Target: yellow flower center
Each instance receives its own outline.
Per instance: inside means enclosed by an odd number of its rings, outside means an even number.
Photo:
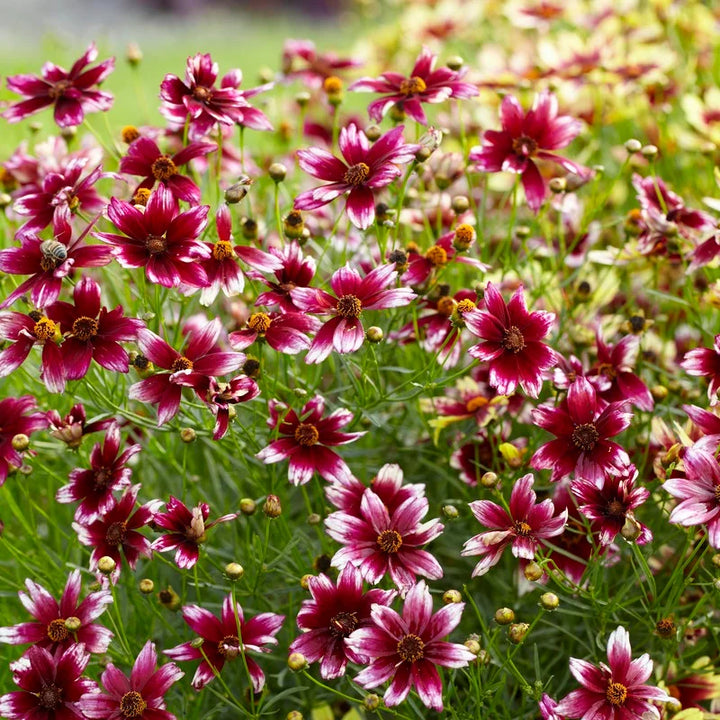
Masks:
[[[371,170],[367,164],[360,162],[348,168],[343,177],[344,182],[356,187],[362,185],[367,179]]]
[[[136,691],[130,691],[122,696],[120,703],[120,711],[122,716],[129,719],[142,717],[143,713],[147,706],[140,693]]]
[[[72,327],[72,334],[79,340],[85,342],[96,336],[99,328],[98,323],[95,319],[85,316],[81,316],[74,321]]]
[[[62,642],[70,635],[65,625],[65,620],[60,618],[52,621],[47,627],[47,637],[53,642]]]
[[[255,313],[250,316],[247,322],[248,326],[251,330],[259,335],[264,335],[270,327],[272,322],[271,318],[265,313]]]
[[[448,259],[446,250],[438,245],[434,245],[425,252],[425,257],[433,267],[443,266],[446,264]]]
[[[46,342],[52,340],[55,336],[57,332],[57,326],[53,321],[46,317],[42,316],[39,320],[36,321],[33,329],[33,333],[36,337],[36,338],[42,342]]]
[[[214,245],[212,251],[213,257],[216,261],[222,261],[233,257],[234,251],[230,242],[218,240]]]
[[[361,314],[362,310],[362,304],[359,298],[354,295],[344,295],[338,299],[337,308],[337,314],[346,319],[358,318]]]
[[[621,683],[609,682],[606,692],[606,698],[614,707],[619,707],[623,705],[627,697],[627,688],[623,685]]]
[[[295,430],[294,436],[296,441],[302,446],[306,447],[310,447],[318,443],[319,439],[319,432],[313,423],[300,423]]]
[[[403,543],[402,537],[396,530],[388,529],[379,534],[377,538],[377,542],[381,550],[386,553],[391,554],[397,553]]]
[[[155,160],[152,165],[152,173],[155,178],[160,181],[166,181],[178,173],[177,169],[172,159],[168,156],[162,155]]]
[[[425,81],[421,78],[417,76],[412,76],[414,77],[404,79],[401,83],[399,90],[400,94],[408,96],[424,92],[427,88]]]
[[[482,408],[486,406],[490,402],[487,398],[483,396],[477,396],[467,401],[466,406],[466,411],[469,413],[473,413]]]
[[[174,360],[170,368],[172,372],[178,372],[186,370],[193,370],[193,362],[189,359],[183,356],[181,356]]]

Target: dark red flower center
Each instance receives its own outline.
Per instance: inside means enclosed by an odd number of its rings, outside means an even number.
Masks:
[[[65,92],[73,85],[72,81],[67,79],[63,79],[56,82],[48,89],[48,95],[51,99],[56,100],[64,95]]]
[[[519,157],[526,158],[533,156],[536,152],[538,148],[538,145],[536,141],[528,136],[523,135],[512,140],[512,152]]]
[[[425,252],[425,257],[433,267],[443,266],[447,263],[448,259],[447,253],[445,249],[438,245],[434,245]]]
[[[54,620],[47,625],[47,637],[53,642],[62,642],[68,638],[69,634],[65,624],[65,620],[61,618]]]
[[[378,545],[382,551],[389,554],[393,554],[398,552],[403,543],[402,537],[396,530],[388,529],[378,535],[377,540]]]
[[[404,79],[401,83],[399,89],[399,93],[407,96],[424,92],[427,88],[425,81],[421,78],[417,76],[412,76],[414,77]]]
[[[232,258],[234,253],[233,248],[230,242],[220,240],[215,243],[212,250],[213,258],[217,261],[222,261],[226,259]]]
[[[96,320],[87,316],[81,316],[74,321],[72,327],[72,334],[79,340],[85,342],[96,336],[99,328],[98,323]]]
[[[251,330],[259,335],[264,335],[270,327],[272,322],[271,318],[265,313],[255,313],[250,316],[247,322],[248,326]]]
[[[168,246],[167,240],[164,236],[150,235],[146,239],[145,244],[146,248],[151,255],[155,255],[166,251]]]
[[[193,370],[193,362],[185,356],[180,356],[174,360],[171,366],[170,370],[173,372],[178,372],[186,370]]]
[[[358,626],[357,612],[341,612],[332,617],[329,628],[331,634],[336,637],[348,637]]]
[[[94,471],[94,487],[95,491],[100,491],[106,488],[108,483],[112,477],[112,471],[105,467],[102,467]]]
[[[624,503],[620,499],[615,498],[609,502],[606,506],[605,511],[605,515],[609,517],[624,517],[626,513],[626,508]]]
[[[606,698],[613,706],[618,707],[623,705],[627,697],[627,689],[623,684],[614,682],[609,682],[606,692]]]
[[[522,537],[526,537],[530,535],[532,531],[531,526],[527,523],[523,521],[515,521],[513,527],[516,534]]]
[[[192,95],[194,99],[200,102],[209,102],[212,98],[213,95],[212,90],[206,87],[198,85],[192,91]]]
[[[107,544],[115,546],[119,545],[124,542],[127,530],[127,526],[125,522],[112,522],[107,529],[105,539]]]
[[[227,660],[234,660],[240,653],[242,648],[240,640],[237,636],[225,636],[218,644],[218,653]]]
[[[359,298],[354,295],[344,295],[338,299],[337,306],[337,313],[342,317],[348,319],[358,318],[361,314],[362,310],[362,304]]]
[[[504,331],[503,338],[501,342],[502,347],[506,350],[513,353],[518,353],[526,347],[523,334],[516,326],[512,326]]]
[[[319,439],[319,432],[315,425],[308,423],[300,423],[296,428],[294,434],[295,439],[301,446],[310,447],[318,443]]]
[[[589,452],[593,450],[597,443],[600,437],[598,431],[593,423],[585,423],[575,427],[571,437],[573,444],[584,452]]]
[[[408,634],[401,639],[397,645],[397,653],[404,661],[412,663],[422,659],[424,655],[424,643],[419,636]]]
[[[178,173],[177,168],[171,158],[165,155],[162,155],[153,162],[151,169],[153,176],[160,181],[166,181]]]
[[[617,376],[617,371],[611,363],[601,363],[598,367],[598,374],[603,375],[612,380]]]
[[[131,691],[124,694],[120,701],[120,711],[122,716],[126,718],[138,718],[142,717],[143,713],[147,706],[147,704],[140,693],[136,691]]]
[[[50,710],[55,708],[62,704],[62,689],[53,684],[48,685],[44,685],[37,696],[40,707]]]
[[[33,328],[33,333],[37,339],[43,342],[52,340],[55,336],[57,331],[56,325],[53,321],[46,317],[41,317],[35,324]]]
[[[367,164],[360,162],[348,168],[343,177],[344,182],[353,186],[359,186],[363,184],[369,176],[370,170],[369,166]]]

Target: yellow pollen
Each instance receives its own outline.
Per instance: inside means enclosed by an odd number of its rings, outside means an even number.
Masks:
[[[450,317],[457,307],[458,303],[452,297],[446,296],[441,296],[438,300],[436,306],[438,313],[446,317]]]
[[[383,552],[390,554],[394,554],[398,552],[403,543],[402,537],[396,530],[388,529],[378,535],[377,540],[378,545]]]
[[[323,87],[324,91],[329,95],[335,95],[341,92],[343,88],[343,84],[341,79],[335,76],[329,76],[324,80]]]
[[[370,168],[367,164],[360,162],[348,168],[343,177],[344,182],[355,187],[362,185],[367,179],[370,172]]]
[[[427,88],[425,81],[421,78],[417,76],[410,77],[412,78],[407,78],[401,82],[399,90],[400,94],[408,96],[424,92]]]
[[[271,318],[265,313],[253,313],[247,321],[248,326],[251,330],[259,335],[264,335],[270,327],[272,322]]]
[[[470,399],[466,404],[466,412],[473,413],[482,408],[486,406],[490,402],[487,398],[483,396],[478,396]]]
[[[476,305],[473,301],[468,299],[465,299],[458,302],[456,310],[460,315],[471,310],[476,309]]]
[[[57,326],[53,321],[46,317],[42,316],[34,325],[33,332],[37,339],[43,342],[49,341],[53,339],[57,332]]]
[[[471,225],[463,223],[456,227],[453,243],[456,248],[466,250],[472,245],[475,240],[476,235],[474,229]]]
[[[72,335],[79,340],[84,342],[89,340],[97,335],[99,327],[98,323],[95,319],[85,316],[77,318],[73,323],[72,328]]]
[[[527,523],[523,521],[515,521],[513,528],[516,534],[523,537],[527,537],[532,531],[531,526]]]
[[[621,683],[609,682],[606,692],[606,698],[614,707],[620,707],[624,704],[627,697],[627,688],[623,685]]]
[[[231,242],[219,240],[214,245],[212,250],[213,258],[217,261],[222,261],[234,257],[234,251]]]
[[[434,245],[425,252],[425,257],[433,267],[443,266],[447,263],[448,259],[446,250],[438,245]]]
[[[65,619],[54,619],[47,627],[47,637],[53,642],[62,642],[70,635],[65,625]]]
[[[160,181],[166,181],[178,173],[177,169],[172,159],[168,156],[162,155],[155,160],[152,165],[152,173],[155,178]]]
[[[68,205],[70,210],[73,212],[78,208],[80,204],[80,199],[76,196],[71,196],[68,201]]]
[[[212,91],[204,86],[197,86],[192,90],[192,95],[194,99],[200,102],[209,102],[212,98]]]
[[[310,447],[318,443],[319,439],[319,432],[313,423],[301,423],[295,428],[294,436],[297,443],[304,447]]]
[[[501,343],[504,349],[508,351],[516,354],[525,348],[525,341],[521,331],[516,326],[512,326],[505,330],[502,342]]]
[[[344,295],[338,299],[337,308],[337,313],[342,317],[348,319],[357,318],[361,315],[362,309],[362,304],[359,298],[354,295]]]
[[[401,639],[397,645],[397,654],[401,657],[403,661],[413,663],[424,657],[424,643],[420,637],[412,634],[408,634]]]
[[[140,693],[136,691],[130,691],[122,696],[120,703],[120,712],[123,717],[129,719],[142,717],[143,713],[147,706],[147,704]]]
[[[151,195],[151,191],[147,188],[138,188],[134,195],[132,199],[133,204],[137,205],[146,206],[149,199]]]
[[[140,137],[140,133],[136,126],[131,125],[127,125],[122,128],[121,133],[121,138],[123,142],[129,145],[130,144]]]
[[[186,357],[180,356],[174,360],[170,368],[171,372],[178,372],[186,370],[193,370],[193,362]]]

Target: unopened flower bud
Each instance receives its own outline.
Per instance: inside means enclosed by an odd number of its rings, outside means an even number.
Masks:
[[[401,103],[396,103],[391,106],[389,113],[389,117],[393,123],[398,123],[402,122],[406,119],[406,115],[403,108]]]
[[[514,622],[515,618],[515,614],[513,610],[506,607],[504,607],[497,610],[494,616],[495,622],[500,625],[508,625]]]
[[[241,579],[244,575],[244,568],[240,564],[235,562],[231,562],[226,565],[224,570],[227,577],[232,581],[236,581]]]
[[[457,214],[461,214],[465,212],[469,209],[470,205],[469,199],[463,195],[459,195],[454,197],[453,197],[451,205],[453,211]]]
[[[482,475],[480,479],[480,483],[483,487],[488,488],[494,488],[498,482],[498,475],[490,470]]]
[[[640,523],[631,516],[627,515],[621,533],[624,539],[629,542],[634,542],[640,537],[642,530]]]
[[[380,704],[380,697],[376,694],[369,694],[364,698],[363,703],[365,709],[371,712],[377,710]]]
[[[195,648],[196,649],[201,648],[204,643],[204,638],[199,636],[193,639],[190,643],[191,647]]]
[[[322,521],[322,516],[317,513],[311,513],[307,519],[308,524],[312,526],[319,525]]]
[[[624,146],[628,153],[634,154],[640,152],[642,148],[642,145],[640,141],[634,138],[631,138],[624,143]]]
[[[299,398],[306,398],[308,394],[306,389],[297,387],[293,391],[294,395]]]
[[[515,237],[521,239],[525,239],[529,237],[531,233],[531,229],[527,226],[523,225],[518,225],[515,229]]]
[[[474,637],[471,637],[464,641],[463,645],[471,652],[477,656],[481,650],[481,646],[478,639]]]
[[[272,519],[280,516],[282,512],[282,508],[280,498],[276,495],[271,494],[267,496],[266,500],[263,506],[263,512],[267,517]]]
[[[256,512],[257,506],[255,501],[249,498],[241,498],[239,505],[240,510],[243,515],[250,516]]]
[[[160,591],[157,596],[160,604],[169,610],[174,611],[178,610],[181,605],[181,599],[171,586],[170,586]]]
[[[28,125],[29,129],[32,134],[36,134],[39,133],[42,128],[42,123],[38,121],[31,121]]]
[[[300,107],[303,108],[307,106],[311,98],[310,94],[306,91],[301,91],[296,94],[295,99],[296,104]]]
[[[275,71],[271,68],[267,66],[262,66],[258,71],[258,80],[260,84],[265,84],[271,82],[275,77]]]
[[[14,450],[18,452],[22,452],[26,450],[29,446],[30,442],[29,438],[26,434],[22,433],[18,433],[12,437],[11,445]]]
[[[258,225],[257,221],[251,218],[245,218],[241,223],[241,231],[244,238],[248,240],[256,240],[258,237]]]
[[[116,561],[112,557],[106,556],[102,556],[99,560],[97,565],[99,572],[107,576],[113,573],[116,567]]]
[[[305,657],[302,653],[296,652],[292,652],[288,657],[287,663],[290,670],[295,672],[299,671],[303,669],[307,666],[307,661]]]
[[[373,344],[377,344],[382,342],[384,338],[384,334],[382,329],[377,326],[372,326],[367,329],[366,333],[366,337],[369,342]]]
[[[376,124],[368,125],[364,132],[367,138],[372,142],[374,142],[381,137],[382,131],[380,127]]]
[[[444,516],[448,519],[453,520],[457,519],[459,516],[459,512],[456,506],[448,504],[442,507],[442,512]]]
[[[305,228],[303,216],[301,212],[297,210],[291,210],[283,221],[283,231],[286,237],[290,239],[297,239],[301,237]]]
[[[77,126],[67,126],[69,127],[64,127],[60,130],[60,134],[62,138],[69,142],[74,139],[77,134]]]
[[[300,585],[303,589],[307,590],[309,586],[309,580],[314,577],[314,575],[309,573],[304,575],[303,575],[300,580]]]
[[[462,602],[462,595],[459,590],[453,589],[448,589],[443,595],[443,602],[446,604],[456,604]]]
[[[467,251],[473,244],[476,238],[476,234],[474,229],[470,224],[462,223],[456,227],[453,239],[453,247],[459,252]]]
[[[562,177],[553,177],[548,183],[550,189],[553,193],[557,194],[561,194],[567,190],[567,182],[566,178]]]
[[[420,147],[415,154],[415,159],[418,163],[422,163],[429,159],[432,153],[430,149],[426,147]]]
[[[0,208],[5,208],[10,205],[14,201],[11,195],[5,192],[0,192]]]
[[[66,629],[70,632],[76,632],[80,629],[82,625],[82,621],[77,616],[71,616],[66,618],[64,624]]]
[[[143,594],[150,595],[154,590],[154,581],[148,578],[144,578],[139,581],[138,586],[139,591]]]
[[[643,156],[648,159],[654,159],[657,155],[659,151],[656,145],[649,144],[642,147],[640,151]]]
[[[720,553],[716,553],[711,556],[711,561],[716,567],[720,567]]]
[[[543,574],[543,570],[539,564],[533,561],[531,561],[525,566],[524,573],[525,578],[529,581],[534,582],[542,578]]]
[[[329,104],[335,107],[339,106],[342,102],[344,97],[342,80],[336,76],[328,76],[323,83],[323,89],[326,94]]]
[[[126,51],[126,60],[133,68],[139,65],[143,58],[143,54],[138,44],[134,42],[128,44]]]
[[[182,441],[187,444],[192,443],[196,438],[196,432],[193,428],[188,427],[180,429],[180,437]]]
[[[520,644],[525,638],[529,630],[529,624],[525,623],[515,623],[510,625],[508,632],[508,639],[514,644]]]
[[[451,57],[446,60],[446,65],[449,69],[457,72],[464,66],[464,60],[461,56],[457,55]]]
[[[272,163],[268,169],[268,173],[273,181],[277,183],[284,181],[286,177],[287,173],[287,168],[283,163],[275,162],[277,163]]]
[[[540,604],[543,609],[550,611],[557,609],[559,607],[560,601],[557,595],[551,592],[547,592],[542,594],[540,598]]]
[[[225,190],[224,195],[225,202],[229,204],[237,204],[245,198],[249,189],[253,182],[248,176],[241,176],[238,181],[233,184]]]

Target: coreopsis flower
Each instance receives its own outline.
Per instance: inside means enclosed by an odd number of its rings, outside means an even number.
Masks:
[[[710,382],[708,388],[708,397],[712,406],[718,404],[718,396],[717,392],[720,387],[720,334],[715,336],[712,349],[706,348],[698,348],[688,351],[684,356],[680,365],[689,375],[710,378]]]
[[[556,712],[556,708],[559,703],[547,694],[545,692],[539,702],[539,707],[542,720],[565,720]]]
[[[190,143],[172,156],[162,153],[158,145],[153,139],[141,136],[131,143],[125,156],[121,159],[119,169],[121,173],[143,177],[138,187],[152,189],[157,181],[165,186],[177,200],[181,200],[193,205],[199,204],[202,192],[193,180],[179,172],[179,168],[198,157],[206,155],[217,148],[216,143],[202,142]]]
[[[607,402],[626,402],[634,405],[642,410],[651,411],[654,406],[654,400],[649,390],[643,381],[632,371],[636,361],[640,343],[640,338],[635,335],[627,335],[614,346],[604,341],[599,331],[596,336],[598,357],[597,361],[593,367],[586,375],[597,389],[600,397]]]
[[[340,131],[339,146],[343,159],[339,159],[327,151],[319,148],[302,149],[297,152],[299,166],[312,176],[330,183],[304,192],[296,197],[294,207],[298,210],[314,210],[334,200],[339,196],[347,194],[346,209],[348,217],[354,226],[362,230],[368,229],[375,219],[375,191],[387,186],[403,173],[399,166],[412,161],[418,149],[418,145],[406,144],[403,138],[403,126],[397,127],[383,135],[371,145],[363,131],[351,123]]]
[[[466,69],[458,71],[445,67],[434,69],[437,57],[428,47],[424,46],[408,78],[397,72],[386,72],[376,79],[367,77],[358,79],[348,89],[352,91],[362,91],[380,93],[382,97],[371,102],[368,108],[369,117],[374,121],[379,123],[388,110],[394,106],[422,125],[427,125],[427,118],[422,106],[423,103],[440,103],[452,98],[463,99],[479,95],[477,85],[461,81]]]
[[[672,510],[669,521],[685,526],[706,525],[710,547],[720,550],[720,466],[713,453],[717,445],[716,437],[708,436],[687,449],[683,458],[685,477],[672,477],[663,484],[663,488],[680,501]]]
[[[24,656],[10,664],[14,683],[20,687],[20,691],[11,692],[0,697],[0,715],[11,720],[83,720],[84,716],[78,702],[83,695],[97,690],[96,682],[81,676],[91,657],[82,644],[75,644],[53,655],[46,648],[34,646],[30,648]]]
[[[76,403],[67,415],[62,418],[57,410],[51,410],[46,413],[47,420],[51,436],[63,442],[71,449],[77,449],[80,445],[84,436],[91,433],[106,429],[115,422],[113,418],[108,418],[87,423],[87,417],[85,409],[82,403]]]
[[[519,384],[527,394],[534,398],[538,397],[543,383],[543,373],[551,368],[557,361],[557,353],[540,340],[546,337],[555,318],[553,313],[542,311],[528,312],[524,296],[524,289],[520,285],[507,305],[500,293],[492,283],[488,282],[484,295],[485,310],[472,309],[462,314],[462,318],[469,331],[485,341],[470,348],[468,352],[471,356],[489,363],[489,383],[501,395],[511,395]]]
[[[151,557],[150,541],[137,531],[151,522],[154,514],[163,502],[159,500],[153,500],[135,509],[136,500],[141,484],[127,487],[120,499],[112,503],[110,508],[99,519],[87,524],[73,522],[73,529],[77,532],[80,543],[93,549],[89,565],[94,571],[101,557],[108,556],[115,561],[116,567],[111,576],[111,580],[115,582],[119,576],[122,562],[121,549],[130,568],[134,570],[139,556]]]
[[[238,518],[236,513],[226,514],[209,523],[206,522],[210,513],[210,506],[206,503],[202,502],[190,509],[178,499],[171,495],[166,505],[166,513],[155,513],[153,520],[155,525],[167,532],[152,543],[151,549],[156,552],[164,552],[175,548],[175,563],[181,569],[191,569],[197,562],[199,558],[199,546],[207,540],[206,531],[219,523],[228,521]]]
[[[233,349],[244,350],[255,342],[264,341],[276,351],[288,354],[296,354],[311,347],[311,341],[307,334],[317,332],[322,323],[314,317],[301,313],[293,312],[273,313],[257,312],[250,315],[244,328],[238,331],[231,332],[228,337],[228,341]]]
[[[75,570],[70,573],[59,604],[44,587],[29,579],[24,582],[29,593],[19,592],[20,599],[23,605],[36,621],[0,628],[0,641],[14,645],[32,643],[37,646],[45,648],[53,654],[81,642],[89,653],[106,653],[113,635],[108,629],[94,622],[112,601],[111,593],[106,589],[90,593],[80,602],[81,583],[80,570]],[[68,629],[67,620],[79,621],[78,629]]]
[[[337,76],[339,72],[350,68],[362,66],[363,61],[352,58],[341,58],[331,52],[319,53],[312,41],[287,39],[284,44],[282,58],[282,73],[288,79],[299,79],[308,86],[312,88],[320,88],[328,77]]]
[[[71,221],[74,212],[97,213],[105,207],[107,201],[100,197],[94,187],[96,182],[105,177],[111,177],[111,174],[103,173],[101,166],[95,167],[83,177],[83,173],[90,160],[88,156],[79,156],[71,159],[61,172],[46,175],[37,191],[24,194],[13,203],[13,211],[21,216],[30,218],[17,230],[16,238],[21,240],[25,237],[35,235],[52,224],[53,235],[68,246],[72,232]]]
[[[242,663],[246,663],[252,682],[253,690],[256,694],[264,688],[265,678],[263,671],[253,658],[247,652],[270,652],[268,645],[277,645],[276,635],[284,620],[284,616],[273,613],[262,613],[252,618],[245,619],[242,607],[237,603],[233,606],[232,596],[228,595],[223,602],[221,617],[217,618],[207,610],[196,605],[187,605],[182,608],[182,614],[185,621],[195,633],[202,638],[203,642],[201,646],[194,641],[187,642],[164,652],[171,658],[181,661],[202,659],[192,680],[193,689],[199,690],[214,679],[216,673],[221,671],[225,663],[240,658]]]
[[[8,274],[32,276],[25,280],[0,303],[0,308],[8,307],[16,300],[29,292],[34,305],[41,308],[55,302],[59,296],[63,279],[74,269],[85,267],[97,267],[106,265],[112,261],[112,249],[98,245],[83,245],[85,232],[76,241],[66,244],[57,240],[46,240],[33,236],[26,236],[21,241],[21,246],[0,250],[0,270]]]
[[[114,98],[110,93],[93,89],[107,78],[114,68],[114,58],[109,58],[93,68],[87,67],[97,59],[98,52],[93,42],[83,55],[73,65],[69,71],[48,62],[42,67],[42,77],[27,74],[8,77],[7,82],[8,89],[27,98],[12,105],[3,113],[3,117],[11,123],[18,122],[49,106],[54,105],[54,120],[61,128],[77,126],[83,123],[86,113],[108,111],[112,105]]]
[[[101,682],[105,692],[97,692],[85,694],[81,697],[78,706],[84,717],[93,720],[104,720],[126,718],[136,720],[176,720],[176,717],[167,711],[164,696],[172,685],[186,674],[173,662],[157,667],[158,660],[154,643],[148,639],[135,661],[129,678],[112,663],[108,664],[101,677]]]
[[[555,516],[555,510],[552,500],[548,499],[536,504],[536,494],[533,489],[534,478],[531,474],[527,474],[515,482],[512,490],[509,505],[509,512],[496,503],[485,500],[477,500],[469,504],[475,518],[490,530],[465,541],[461,556],[481,555],[482,557],[473,570],[472,577],[483,575],[492,567],[498,563],[505,548],[510,545],[514,557],[533,560],[541,539],[557,536],[563,532],[568,516],[567,509]]]
[[[176,415],[179,409],[183,385],[203,389],[204,378],[222,376],[239,369],[246,357],[241,353],[221,351],[217,345],[222,329],[219,317],[203,327],[190,332],[186,345],[181,352],[174,349],[164,340],[145,328],[138,333],[138,344],[142,352],[156,367],[168,371],[155,374],[132,385],[129,390],[129,398],[158,405],[158,426],[166,423]]]
[[[358,567],[367,581],[376,585],[387,573],[400,590],[405,590],[415,583],[417,575],[434,579],[442,578],[443,572],[442,567],[430,553],[420,548],[441,534],[444,527],[438,519],[421,522],[428,512],[429,504],[426,497],[410,496],[390,513],[378,495],[368,487],[363,493],[359,516],[340,511],[331,514],[324,520],[328,536],[344,545],[332,558],[332,566],[342,569],[348,562]]]
[[[115,503],[113,492],[129,486],[133,470],[126,463],[141,451],[140,445],[127,445],[121,453],[120,448],[122,440],[118,423],[113,423],[107,430],[103,445],[96,443],[90,454],[90,469],[76,468],[71,471],[69,477],[70,482],[57,491],[56,500],[60,503],[80,502],[73,518],[78,522],[84,524],[91,523],[110,510]]]
[[[489,130],[484,133],[482,146],[473,147],[468,158],[477,164],[477,169],[483,172],[509,171],[520,175],[528,205],[534,212],[538,211],[546,196],[545,182],[534,159],[549,161],[560,165],[566,170],[582,177],[588,177],[590,170],[553,152],[567,146],[582,130],[581,122],[569,116],[558,115],[557,98],[546,90],[536,95],[532,109],[525,113],[517,99],[511,95],[506,95],[501,104],[500,115],[502,131]]]
[[[326,321],[318,331],[305,358],[306,363],[320,363],[329,356],[333,349],[342,354],[356,352],[365,341],[365,333],[360,317],[364,310],[376,310],[407,305],[417,295],[409,288],[387,288],[395,281],[397,274],[394,264],[378,265],[363,278],[356,270],[348,265],[337,270],[331,277],[330,284],[335,296],[319,288],[296,288],[290,292],[294,303],[303,311],[334,315],[330,320]]]
[[[182,283],[196,287],[205,287],[208,283],[206,272],[196,261],[211,256],[211,251],[199,238],[207,223],[208,206],[196,206],[181,214],[171,191],[160,185],[151,195],[143,212],[129,203],[112,198],[107,210],[108,217],[123,235],[104,232],[93,233],[98,237],[113,246],[113,255],[124,268],[145,268],[146,277],[153,283],[157,283],[165,287],[176,287]]]
[[[607,475],[599,487],[595,482],[582,478],[576,478],[572,481],[571,490],[578,500],[580,512],[594,522],[594,529],[599,530],[599,542],[603,545],[610,545],[622,530],[628,518],[636,527],[639,534],[635,540],[636,544],[644,544],[651,541],[653,536],[651,530],[645,525],[635,519],[634,510],[646,501],[650,494],[646,488],[634,486],[639,473],[633,464],[620,473]]]
[[[239,375],[226,382],[220,382],[215,377],[203,376],[198,384],[195,378],[178,375],[175,380],[180,384],[191,386],[206,404],[216,419],[213,434],[213,440],[221,440],[227,432],[229,425],[230,406],[252,400],[260,394],[260,389],[257,383],[253,378],[246,375]]]
[[[300,310],[292,301],[291,292],[297,287],[307,287],[315,274],[316,263],[313,257],[304,255],[300,246],[296,241],[287,244],[282,248],[270,247],[270,254],[274,255],[280,261],[281,267],[274,270],[275,281],[269,281],[259,274],[251,271],[250,275],[264,283],[270,290],[261,293],[256,300],[256,305],[271,307],[278,306],[282,312],[291,312]]]
[[[46,309],[48,317],[60,326],[60,331],[66,335],[60,348],[65,368],[66,380],[76,380],[85,376],[93,359],[101,366],[111,371],[127,373],[129,368],[129,357],[127,352],[119,343],[135,340],[139,330],[145,326],[142,320],[123,316],[123,306],[119,305],[110,311],[101,306],[100,287],[91,277],[85,275],[75,286],[73,292],[74,305],[63,301],[55,302]]]
[[[572,692],[559,701],[555,709],[556,714],[569,718],[611,718],[615,720],[635,720],[640,717],[660,719],[660,714],[653,702],[668,702],[672,699],[658,687],[646,685],[654,664],[647,653],[633,660],[628,632],[621,626],[610,634],[607,646],[608,664],[600,663],[599,668],[584,660],[570,658],[570,671],[582,687]]]
[[[338,430],[351,422],[354,416],[348,409],[339,408],[324,418],[325,399],[318,394],[304,405],[299,414],[285,404],[273,399],[269,403],[268,427],[280,436],[255,456],[267,464],[289,459],[288,479],[294,486],[309,482],[315,471],[329,482],[351,477],[350,468],[338,455],[328,448],[352,442],[363,436],[364,432],[343,433]]]
[[[0,338],[11,341],[9,346],[0,351],[0,377],[5,377],[21,366],[28,356],[33,346],[38,343],[42,348],[40,376],[49,391],[55,393],[63,392],[65,385],[65,369],[61,351],[58,343],[61,339],[59,326],[53,321],[39,312],[33,311],[27,315],[13,311],[0,313]]]
[[[632,412],[626,412],[624,403],[605,403],[599,400],[594,386],[584,377],[578,377],[569,387],[566,397],[558,407],[541,406],[531,411],[534,424],[547,430],[555,435],[556,439],[546,443],[535,452],[530,461],[531,468],[552,470],[551,482],[555,482],[574,472],[576,476],[599,484],[610,474],[623,472],[630,463],[628,455],[622,447],[608,439],[627,429],[632,418]]]
[[[320,675],[325,679],[333,679],[344,676],[348,660],[361,665],[369,659],[352,651],[344,641],[354,630],[371,625],[370,612],[372,604],[388,605],[396,595],[394,591],[375,589],[363,592],[362,574],[349,562],[340,573],[336,585],[325,573],[308,579],[308,588],[312,596],[312,600],[304,600],[297,616],[297,625],[304,633],[290,644],[290,651],[302,653],[309,663],[320,662]]]
[[[355,681],[366,688],[373,688],[387,681],[391,681],[383,697],[386,706],[393,707],[405,700],[413,685],[425,707],[443,712],[442,683],[436,666],[455,668],[465,667],[477,657],[463,645],[442,640],[459,625],[465,603],[450,603],[434,613],[432,598],[426,583],[422,580],[407,591],[401,615],[385,605],[375,604],[370,608],[373,625],[355,630],[345,643],[351,651],[371,658],[369,666],[356,676]]]
[[[20,468],[23,464],[23,454],[13,447],[13,438],[18,435],[24,435],[30,437],[34,432],[48,427],[48,420],[44,412],[35,412],[37,405],[36,399],[31,395],[25,395],[17,398],[10,397],[0,400],[0,415],[3,419],[0,429],[0,487],[3,485],[11,468]]]
[[[264,115],[250,106],[245,98],[248,94],[237,89],[242,79],[241,70],[231,70],[221,79],[220,88],[215,86],[219,71],[218,63],[212,61],[210,54],[198,54],[187,59],[184,82],[175,75],[167,74],[162,82],[160,96],[162,100],[160,111],[165,117],[179,127],[183,127],[187,121],[190,140],[198,140],[209,133],[218,124],[232,126],[238,123],[261,129],[272,128]]]

